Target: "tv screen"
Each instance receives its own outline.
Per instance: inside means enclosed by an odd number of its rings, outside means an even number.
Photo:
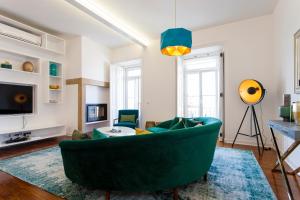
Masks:
[[[0,82],[0,115],[17,114],[24,114],[33,113],[33,87],[31,86],[16,85],[10,84],[1,84]]]

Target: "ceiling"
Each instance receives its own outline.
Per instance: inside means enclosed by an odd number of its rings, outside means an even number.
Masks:
[[[64,0],[28,0],[24,1],[18,0],[0,0],[0,13],[14,17],[28,23],[33,24],[41,28],[55,32],[72,35],[85,35],[107,46],[112,48],[125,45],[131,43],[128,39],[115,32],[73,6]],[[278,0],[177,0],[177,26],[196,30],[228,23],[241,20],[260,16],[272,13],[276,5]],[[161,32],[170,27],[174,26],[174,0],[95,0],[105,9],[121,21],[145,35],[151,39],[155,39],[159,38]]]

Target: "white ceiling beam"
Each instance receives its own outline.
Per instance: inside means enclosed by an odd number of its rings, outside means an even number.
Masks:
[[[147,37],[143,36],[143,35],[126,24],[122,22],[121,22],[115,17],[107,11],[104,10],[100,5],[95,2],[95,0],[65,0],[82,11],[86,13],[94,18],[100,22],[106,25],[113,30],[119,33],[125,37],[140,45],[144,47],[146,47],[149,45],[150,41]]]

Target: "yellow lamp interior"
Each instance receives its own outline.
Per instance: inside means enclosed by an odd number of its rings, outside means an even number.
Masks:
[[[191,52],[191,49],[185,46],[169,46],[161,50],[162,54],[170,56],[179,56],[187,54]]]
[[[239,87],[239,93],[241,98],[245,103],[250,104],[256,104],[260,102],[263,98],[264,96],[264,90],[261,84],[255,80],[246,80],[242,81]]]

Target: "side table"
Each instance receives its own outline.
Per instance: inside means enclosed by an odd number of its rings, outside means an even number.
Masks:
[[[283,175],[284,179],[288,192],[289,199],[294,200],[294,199],[290,185],[287,175],[288,174],[296,175],[299,171],[300,173],[300,167],[299,167],[295,170],[291,172],[286,171],[283,163],[286,158],[295,150],[300,143],[300,126],[298,126],[294,123],[290,122],[286,122],[279,120],[268,120],[268,125],[270,128],[276,151],[277,155],[277,161],[273,169],[272,170],[273,172],[277,171],[281,171],[282,175]],[[294,143],[281,155],[274,132],[274,129],[278,131],[278,133],[279,133],[290,138],[294,140]],[[279,167],[280,169],[277,168]]]

